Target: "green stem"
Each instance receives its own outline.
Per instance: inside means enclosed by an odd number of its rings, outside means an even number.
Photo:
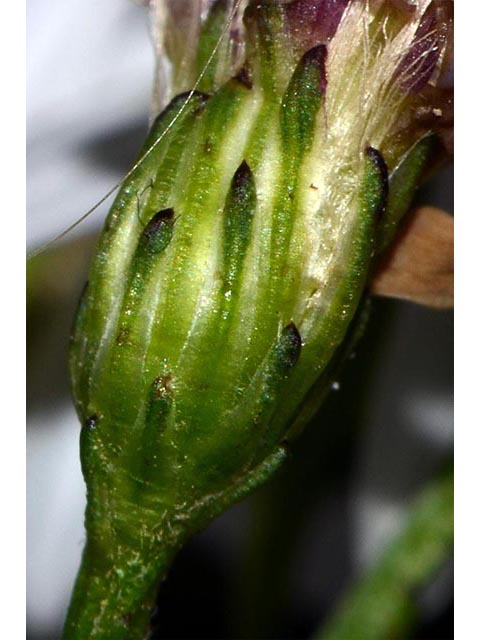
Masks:
[[[406,527],[387,549],[376,565],[366,573],[342,600],[339,607],[324,627],[313,636],[313,640],[381,640],[406,637],[416,619],[415,594],[432,580],[453,552],[453,470],[449,469],[445,474],[431,483],[422,493],[413,507]]]
[[[163,580],[178,549],[167,542],[157,548],[133,548],[120,545],[113,549],[107,558],[102,557],[89,540],[86,546],[74,589],[63,633],[63,640],[84,640],[94,637],[98,640],[139,640],[148,634],[151,612],[153,608],[158,585]]]

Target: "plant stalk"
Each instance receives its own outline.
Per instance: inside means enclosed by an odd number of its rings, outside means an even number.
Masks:
[[[178,549],[178,545],[173,545],[168,541],[153,546],[134,548],[122,545],[114,546],[107,557],[103,556],[90,540],[86,545],[63,632],[63,640],[85,640],[93,637],[99,640],[135,640],[147,637],[150,629],[150,621],[158,586],[165,576]]]

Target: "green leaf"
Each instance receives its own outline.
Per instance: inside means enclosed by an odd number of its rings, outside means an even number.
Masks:
[[[332,618],[313,636],[319,640],[389,640],[394,637],[405,637],[416,618],[415,592],[433,579],[453,553],[453,472],[449,471],[425,488],[410,511],[405,529],[388,548],[374,567],[358,580],[356,585],[345,595]]]

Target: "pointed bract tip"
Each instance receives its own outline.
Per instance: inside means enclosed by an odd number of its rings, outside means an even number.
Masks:
[[[157,377],[153,380],[151,390],[151,397],[152,401],[156,401],[162,399],[168,398],[172,398],[173,394],[172,375],[168,374],[166,375]]]
[[[96,414],[89,416],[84,422],[84,428],[88,430],[89,431],[93,431],[97,426],[100,419],[100,416],[97,414]]]
[[[173,232],[174,212],[174,208],[166,208],[155,213],[146,226],[143,232],[143,240],[149,250],[153,253],[158,253],[164,250],[168,245],[172,237]]]
[[[249,90],[253,88],[253,84],[251,71],[248,65],[243,65],[235,77],[236,80]]]
[[[302,338],[296,326],[293,322],[291,322],[284,327],[281,333],[280,340],[283,362],[286,367],[291,368],[295,366],[299,359],[302,347]]]
[[[236,171],[233,177],[232,184],[233,189],[237,190],[242,189],[251,184],[253,180],[253,175],[251,170],[246,160],[243,160]]]
[[[378,216],[382,216],[386,209],[388,197],[389,181],[389,174],[387,165],[380,151],[372,146],[370,146],[365,149],[365,154],[372,162],[377,172],[379,180],[381,192],[381,196],[378,208]]]
[[[196,90],[190,90],[178,94],[171,100],[164,110],[157,115],[151,127],[153,130],[157,125],[161,123],[165,116],[172,112],[186,102],[196,102],[197,105],[193,112],[194,113],[202,109],[210,97],[207,93]]]
[[[326,64],[328,54],[328,50],[326,44],[320,44],[308,50],[304,55],[302,59],[302,62],[307,65],[313,65],[317,68],[319,75],[319,87],[321,92],[325,93],[327,87]]]

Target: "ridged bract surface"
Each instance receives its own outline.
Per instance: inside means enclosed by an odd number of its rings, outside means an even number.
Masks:
[[[420,20],[402,21],[396,9],[370,11],[363,2],[347,4],[336,32],[311,47],[295,37],[294,8],[305,21],[306,8],[298,1],[293,9],[278,3],[252,3],[244,17],[247,35],[246,66],[217,89],[219,74],[204,75],[202,90],[178,96],[157,119],[141,153],[142,160],[118,193],[102,234],[72,335],[71,366],[74,396],[82,422],[81,453],[88,494],[86,556],[66,628],[71,639],[79,628],[86,637],[128,637],[137,623],[128,610],[141,605],[184,538],[269,477],[285,458],[285,444],[315,411],[356,331],[354,322],[376,252],[388,242],[408,203],[430,147],[425,135],[400,135],[412,97],[403,91],[402,61],[411,49]],[[198,39],[207,46],[225,2],[216,4]],[[102,575],[119,587],[109,593]]]

